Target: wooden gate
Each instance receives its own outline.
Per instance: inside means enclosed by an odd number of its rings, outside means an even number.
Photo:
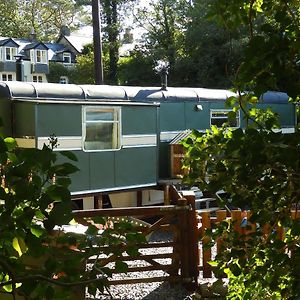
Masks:
[[[101,264],[103,266],[109,266],[110,263],[119,260],[125,261],[129,267],[127,273],[128,276],[119,276],[118,279],[109,279],[109,284],[112,285],[140,283],[161,281],[180,282],[190,287],[197,285],[198,273],[198,260],[199,256],[198,251],[197,231],[190,235],[190,230],[196,226],[196,216],[195,212],[187,199],[179,198],[174,205],[128,208],[102,209],[86,211],[75,211],[74,214],[79,222],[84,218],[99,216],[106,217],[113,217],[117,218],[128,217],[142,218],[159,217],[158,220],[149,226],[141,226],[137,229],[147,238],[150,234],[159,231],[168,232],[170,237],[168,241],[150,242],[135,245],[139,248],[139,254],[136,256],[124,255],[118,257],[113,255],[103,258]],[[148,271],[159,270],[163,272],[163,276],[149,277]],[[149,254],[142,253],[145,248],[162,249],[164,251],[154,251],[157,253]],[[130,273],[139,272],[139,278],[130,278]],[[144,261],[148,265],[136,266],[135,261]],[[140,275],[147,270],[147,276],[143,277]],[[118,273],[112,266],[112,274]],[[126,245],[122,250],[126,251]],[[163,259],[163,263],[159,262]]]

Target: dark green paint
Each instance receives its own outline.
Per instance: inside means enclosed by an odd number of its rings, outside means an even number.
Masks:
[[[151,107],[128,106],[124,106],[122,109],[122,131],[124,135],[131,134],[155,134],[157,130],[156,116],[156,112],[157,108]]]
[[[33,137],[35,136],[35,112],[36,106],[34,103],[26,102],[17,102],[14,107],[15,123],[15,136],[18,137],[22,137],[26,136]]]
[[[143,148],[132,148],[122,149],[122,151],[116,152],[116,186],[120,186],[141,185],[147,183],[157,183],[157,177],[156,175],[157,171],[157,152],[156,147],[145,147]]]
[[[36,122],[37,136],[49,136],[53,134],[57,136],[82,136],[82,106],[74,104],[37,104],[37,118]]]

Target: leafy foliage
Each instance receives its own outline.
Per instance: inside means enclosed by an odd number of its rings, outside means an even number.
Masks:
[[[56,0],[46,1],[36,0],[32,1],[22,0],[16,0],[6,1],[2,0],[0,3],[0,21],[1,19],[0,32],[1,36],[5,36],[18,37],[22,38],[29,35],[32,29],[34,29],[38,39],[44,41],[50,41],[58,37],[58,35],[62,26],[67,26],[71,29],[76,29],[80,24],[80,20],[75,21],[75,16],[82,11],[82,5],[78,4],[78,6],[74,1],[66,0]]]
[[[185,167],[189,172],[185,179],[187,183],[215,193],[220,190],[224,190],[228,196],[220,200],[220,206],[251,210],[251,214],[244,232],[239,233],[235,230],[242,225],[227,220],[218,225],[211,233],[214,238],[221,238],[223,248],[213,264],[229,278],[228,299],[293,299],[300,296],[299,279],[299,241],[300,237],[299,222],[291,217],[291,209],[299,209],[300,184],[299,133],[284,134],[273,129],[280,127],[275,113],[271,111],[262,111],[253,107],[260,95],[268,90],[281,90],[287,92],[296,103],[299,98],[299,69],[297,65],[300,55],[300,46],[298,42],[300,13],[298,3],[291,1],[229,1],[217,0],[211,6],[211,16],[230,29],[247,26],[249,34],[240,66],[234,80],[237,97],[228,99],[229,104],[234,105],[234,111],[242,110],[246,118],[247,129],[243,130],[226,127],[218,128],[214,126],[209,131],[202,133],[196,131],[183,143],[186,150]],[[244,95],[245,90],[250,92]]]
[[[114,267],[120,271],[126,271],[126,266],[122,261],[122,249],[128,248],[128,253],[136,251],[135,241],[139,241],[143,238],[133,225],[126,222],[120,222],[115,224],[111,221],[100,218],[87,221],[88,228],[84,234],[79,234],[66,229],[73,228],[69,223],[73,224],[72,202],[68,187],[70,183],[69,176],[78,169],[68,162],[57,164],[57,154],[51,149],[55,147],[55,138],[51,137],[49,141],[50,147],[45,145],[43,149],[19,149],[14,139],[0,137],[0,174],[1,178],[0,197],[0,291],[23,296],[27,299],[69,299],[72,293],[84,292],[83,286],[87,286],[91,294],[95,295],[97,291],[103,292],[107,285],[107,278],[112,275],[110,270],[101,265],[99,258],[103,251],[99,250],[98,246],[106,246],[104,253],[108,255],[114,254],[120,257],[120,262]],[[92,255],[98,257],[87,272],[85,269],[85,264]],[[72,153],[62,152],[63,157],[76,161],[76,157]],[[103,233],[99,234],[100,225],[104,228]]]

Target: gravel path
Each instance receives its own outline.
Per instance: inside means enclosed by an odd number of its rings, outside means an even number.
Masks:
[[[96,298],[88,297],[87,300],[95,299],[110,300],[114,299],[115,300],[119,299],[136,300],[142,299],[147,300],[178,300],[201,299],[194,295],[195,293],[187,290],[180,284],[171,284],[167,282],[154,282],[152,283],[145,283],[125,285],[119,285],[111,286],[109,292],[101,295],[99,294]],[[131,275],[121,275],[117,274],[113,275],[113,279],[118,279],[123,276],[127,278],[156,277],[167,275],[162,271],[150,271],[141,273],[142,272],[128,273]],[[171,239],[167,233],[160,232],[156,232],[151,237],[151,241],[153,242],[167,241]],[[141,249],[142,254],[164,253],[173,251],[171,247],[166,247],[159,249]],[[144,266],[148,264],[144,261],[133,261],[134,266]],[[169,264],[171,259],[160,259],[159,262],[162,263]],[[211,283],[212,279],[207,280],[202,280],[198,283]]]

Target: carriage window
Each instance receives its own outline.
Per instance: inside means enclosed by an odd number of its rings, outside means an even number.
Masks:
[[[119,149],[120,147],[120,108],[112,108],[86,107],[83,111],[83,149],[86,151],[108,150]]]
[[[230,110],[221,110],[215,109],[217,110],[211,110],[210,113],[210,119],[211,125],[216,125],[214,126],[221,127],[224,123],[228,122],[231,127],[239,127],[240,120],[239,115],[239,113],[236,114],[236,118],[230,119],[228,117],[228,113],[232,111]]]

